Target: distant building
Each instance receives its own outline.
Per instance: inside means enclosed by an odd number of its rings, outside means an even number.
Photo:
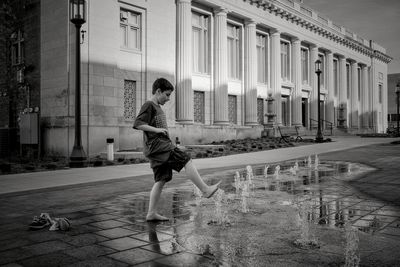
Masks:
[[[388,114],[387,118],[388,122],[388,126],[392,126],[397,127],[397,119],[400,119],[400,118],[397,118],[397,96],[395,90],[396,90],[396,86],[400,81],[400,73],[395,73],[397,74],[388,74],[388,92],[387,90],[388,96]]]
[[[107,137],[115,139],[115,149],[131,149],[142,145],[142,133],[132,129],[133,121],[144,101],[151,96],[151,86],[156,77],[167,77],[176,87],[173,99],[165,105],[171,137],[178,136],[183,143],[199,143],[217,140],[260,136],[266,122],[267,98],[270,94],[274,99],[275,126],[315,128],[318,108],[317,78],[314,64],[317,59],[322,61],[320,104],[325,125],[331,123],[336,130],[353,133],[372,132],[384,132],[387,126],[387,65],[391,60],[382,46],[363,38],[303,5],[302,1],[282,0],[239,0],[235,1],[215,0],[128,0],[124,1],[90,0],[87,4],[87,22],[83,25],[82,56],[82,140],[86,154],[93,155],[105,150]],[[40,96],[40,102],[29,103],[40,107],[41,140],[44,151],[69,156],[73,144],[74,136],[75,26],[69,22],[68,1],[51,0],[37,1],[26,1],[39,7],[26,12],[36,12],[40,19],[13,29],[12,34],[22,31],[24,45],[40,40],[40,49],[35,52],[24,50],[26,59],[32,54],[40,58],[40,63],[33,63],[40,76],[28,78],[32,94]],[[39,31],[26,35],[27,28],[37,24]]]

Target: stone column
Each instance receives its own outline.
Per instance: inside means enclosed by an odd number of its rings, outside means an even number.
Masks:
[[[301,43],[300,39],[296,38],[292,40],[293,48],[293,77],[294,87],[293,91],[291,95],[292,109],[292,126],[302,126],[302,83],[301,60]]]
[[[333,53],[329,50],[326,54],[327,70],[326,76],[327,82],[326,84],[328,93],[327,97],[326,114],[326,120],[330,122],[334,123],[334,80],[333,59]]]
[[[346,77],[346,61],[345,57],[341,56],[340,58],[339,56],[339,69],[340,73],[339,78],[339,111],[338,118],[339,122],[338,126],[342,128],[347,128],[347,106]]]
[[[214,61],[214,124],[221,125],[225,125],[229,124],[228,111],[228,84],[227,61],[227,10],[222,8],[215,10],[215,32]]]
[[[351,110],[350,108],[351,120],[351,127],[355,129],[358,129],[359,123],[358,124],[359,119],[358,116],[359,112],[358,108],[359,104],[358,95],[358,66],[357,62],[353,61],[351,64],[352,77],[351,86],[350,102]]]
[[[275,104],[274,111],[276,115],[276,121],[275,121],[277,125],[282,125],[281,110],[281,73],[280,50],[280,32],[277,30],[272,30],[271,33],[271,81],[272,97],[275,99],[274,104]]]
[[[187,124],[193,123],[193,102],[192,79],[192,69],[191,62],[192,58],[191,45],[192,45],[191,38],[192,33],[191,18],[191,0],[177,0],[177,33],[176,76],[176,118],[177,122]]]
[[[362,127],[365,128],[369,128],[368,118],[369,116],[369,92],[368,73],[368,68],[365,64],[362,67],[362,86],[361,88],[362,92],[362,96],[361,101],[362,99],[361,107]]]
[[[245,62],[244,67],[244,80],[245,102],[245,125],[258,125],[257,118],[257,61],[256,38],[256,23],[251,20],[245,22],[245,40],[244,44],[245,54],[244,58]]]
[[[318,119],[318,107],[319,103],[317,103],[318,101],[318,93],[317,74],[314,72],[316,71],[315,67],[315,63],[318,58],[318,48],[316,45],[312,45],[310,51],[310,84],[312,89],[311,93],[310,106],[310,118],[314,120],[310,123],[316,127],[317,127]]]

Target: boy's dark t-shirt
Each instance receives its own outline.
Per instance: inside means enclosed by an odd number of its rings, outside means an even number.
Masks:
[[[144,148],[143,154],[150,160],[150,165],[152,168],[161,165],[169,159],[170,153],[175,147],[172,143],[168,135],[146,131],[143,130]],[[135,120],[133,128],[137,129],[138,126],[143,125],[149,125],[157,128],[161,128],[168,129],[166,118],[165,114],[159,105],[156,104],[152,101],[146,101],[143,105],[138,115]]]

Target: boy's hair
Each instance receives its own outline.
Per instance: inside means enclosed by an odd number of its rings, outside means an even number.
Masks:
[[[152,88],[152,92],[153,96],[155,94],[157,89],[160,89],[162,93],[163,92],[168,90],[173,91],[174,89],[173,85],[167,80],[164,78],[157,78],[153,84]]]

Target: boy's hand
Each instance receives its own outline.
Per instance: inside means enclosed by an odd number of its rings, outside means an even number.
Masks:
[[[164,128],[155,128],[158,129],[157,133],[160,133],[165,135],[168,136],[168,130]]]

